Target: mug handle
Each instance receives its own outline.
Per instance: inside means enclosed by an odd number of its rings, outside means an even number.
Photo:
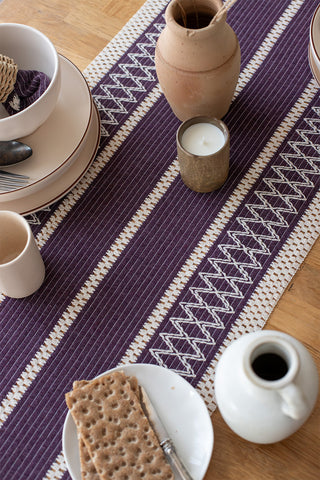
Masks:
[[[279,390],[279,393],[283,400],[282,409],[283,413],[293,419],[298,420],[304,417],[308,412],[308,406],[305,398],[303,394],[299,388],[293,383],[292,383]]]

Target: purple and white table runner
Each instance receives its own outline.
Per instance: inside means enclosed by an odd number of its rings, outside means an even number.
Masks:
[[[219,354],[232,339],[245,332],[262,328],[287,285],[319,235],[319,140],[320,108],[319,89],[308,66],[308,39],[311,17],[316,6],[313,0],[284,0],[274,8],[274,1],[258,3],[252,0],[238,0],[228,15],[228,21],[238,35],[242,54],[242,68],[234,101],[224,120],[231,133],[230,175],[227,182],[219,191],[208,194],[195,193],[185,187],[180,177],[176,157],[175,134],[179,124],[160,91],[155,72],[153,55],[156,41],[164,25],[165,0],[149,0],[84,72],[101,116],[102,139],[98,154],[91,168],[69,195],[49,208],[28,217],[46,265],[47,278],[39,292],[27,299],[17,300],[0,297],[1,341],[0,480],[69,479],[61,450],[62,428],[67,409],[63,398],[75,379],[90,378],[120,364],[142,362],[158,364],[176,371],[198,389],[210,411],[214,410],[214,369]]]

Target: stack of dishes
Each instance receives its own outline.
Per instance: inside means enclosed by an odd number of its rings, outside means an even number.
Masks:
[[[309,40],[310,38],[309,45],[309,62],[311,70],[315,79],[320,87],[320,4],[319,4],[312,18],[310,27]]]
[[[82,74],[72,62],[59,54],[61,71],[61,88],[56,107],[46,122],[31,135],[24,137],[21,141],[31,147],[33,151],[32,156],[20,163],[4,168],[10,172],[28,175],[30,179],[27,185],[8,192],[0,192],[0,210],[12,210],[22,214],[28,214],[39,210],[53,203],[68,193],[87,171],[94,159],[100,142],[100,119],[90,91],[85,79]]]

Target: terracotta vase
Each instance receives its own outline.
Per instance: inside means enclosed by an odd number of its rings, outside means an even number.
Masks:
[[[221,118],[227,113],[233,97],[240,70],[240,47],[236,34],[226,22],[226,12],[215,22],[209,23],[222,5],[222,0],[172,0],[168,6],[165,13],[166,25],[159,37],[156,47],[155,54],[156,71],[160,85],[167,100],[176,116],[183,121],[199,115]]]

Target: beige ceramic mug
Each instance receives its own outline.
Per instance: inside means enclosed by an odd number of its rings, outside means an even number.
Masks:
[[[39,289],[43,282],[45,277],[45,266],[29,225],[25,218],[19,214],[11,211],[0,211],[0,292],[12,298],[18,298],[27,297]]]

